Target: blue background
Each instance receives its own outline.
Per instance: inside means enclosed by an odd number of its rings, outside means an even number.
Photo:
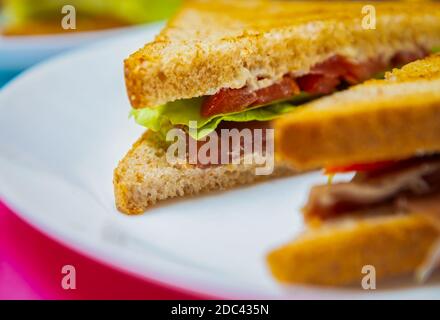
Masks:
[[[21,72],[17,71],[14,71],[0,70],[0,88],[2,88],[5,84],[11,80],[17,75]]]

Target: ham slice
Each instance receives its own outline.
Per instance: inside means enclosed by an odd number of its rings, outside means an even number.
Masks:
[[[432,193],[440,188],[440,157],[428,157],[424,159],[413,159],[401,162],[390,168],[359,174],[350,182],[317,186],[313,187],[310,193],[308,202],[304,210],[307,219],[315,217],[322,219],[332,218],[345,213],[372,207],[405,199],[409,196],[418,196]]]

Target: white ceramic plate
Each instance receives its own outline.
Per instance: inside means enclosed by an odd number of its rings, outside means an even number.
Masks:
[[[164,204],[141,216],[130,217],[120,214],[114,207],[112,172],[118,162],[143,130],[128,119],[129,106],[124,88],[122,61],[126,56],[152,38],[158,30],[158,26],[75,52],[43,64],[22,75],[0,93],[0,196],[25,219],[44,232],[91,257],[139,275],[178,287],[219,297],[238,298],[438,298],[440,290],[438,282],[417,286],[410,282],[383,285],[379,282],[377,291],[362,291],[359,286],[338,289],[300,286],[281,286],[272,279],[266,267],[265,256],[270,249],[289,240],[303,228],[300,209],[312,184],[325,181],[325,177],[318,173],[270,182],[232,191]]]

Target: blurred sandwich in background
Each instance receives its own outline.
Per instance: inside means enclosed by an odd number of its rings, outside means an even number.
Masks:
[[[337,285],[361,281],[363,266],[373,266],[379,279],[414,273],[423,281],[438,267],[440,260],[440,54],[409,64],[386,74],[384,80],[373,80],[308,104],[296,112],[279,119],[275,125],[277,151],[299,169],[325,167],[328,174],[354,172],[352,181],[313,186],[303,213],[309,228],[293,241],[269,253],[268,261],[272,272],[280,282]]]
[[[4,22],[0,32],[4,35],[16,36],[25,35],[48,34],[106,29],[150,22],[167,18],[180,4],[182,0],[70,0],[2,0]],[[76,13],[76,29],[64,29],[61,24],[62,18],[66,15],[62,13],[62,8],[66,5],[74,6]]]

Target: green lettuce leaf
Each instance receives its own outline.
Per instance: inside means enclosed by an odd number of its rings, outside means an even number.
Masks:
[[[159,20],[169,17],[181,4],[182,0],[92,0],[15,0],[7,0],[5,3],[5,14],[8,20],[15,23],[24,23],[28,21],[39,20],[47,20],[60,19],[60,10],[65,5],[73,5],[76,9],[78,17],[85,16],[89,17],[98,16],[105,16],[114,17],[128,23],[142,23]]]
[[[432,49],[432,53],[440,53],[440,47],[436,47]]]
[[[180,125],[190,128],[190,121],[197,121],[196,130],[189,130],[189,134],[195,139],[198,140],[208,135],[215,130],[221,121],[245,122],[257,120],[258,121],[265,121],[272,120],[282,115],[295,109],[297,105],[311,99],[310,95],[303,93],[288,102],[280,102],[265,106],[260,106],[240,112],[216,115],[211,117],[202,117],[200,113],[203,98],[197,98],[181,100],[169,103],[153,108],[132,109],[131,114],[137,123],[159,133],[160,132],[165,136],[167,131],[172,127]]]

